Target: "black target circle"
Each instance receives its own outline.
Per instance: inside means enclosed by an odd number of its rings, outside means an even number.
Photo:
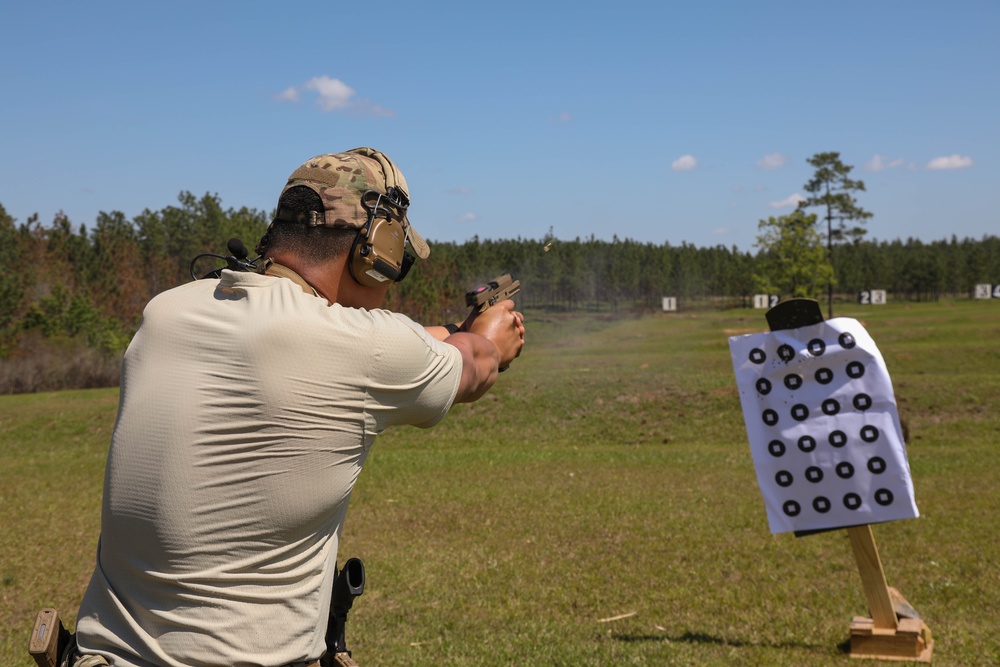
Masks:
[[[831,432],[828,438],[830,445],[836,448],[841,448],[847,444],[847,435],[842,431],[836,430]]]
[[[852,361],[846,365],[846,372],[849,377],[853,379],[861,378],[865,373],[865,365],[858,361]]]
[[[854,466],[850,463],[842,460],[835,468],[836,474],[843,479],[849,479],[853,476],[855,471]]]
[[[876,491],[874,497],[877,503],[882,506],[889,506],[893,501],[894,497],[892,493],[889,489],[881,488]]]
[[[817,357],[822,355],[826,349],[826,343],[821,339],[817,338],[809,341],[807,348],[812,355]]]
[[[793,500],[788,500],[783,505],[783,510],[787,516],[794,517],[798,515],[802,511],[799,503]]]
[[[777,424],[779,419],[777,412],[771,409],[766,409],[762,414],[762,419],[765,424],[769,426],[773,426]]]
[[[887,469],[887,465],[884,459],[876,456],[870,459],[867,463],[867,467],[870,472],[874,474],[881,474]]]
[[[797,374],[790,374],[784,377],[784,385],[790,390],[795,390],[799,389],[803,385],[803,381],[801,376]]]
[[[822,406],[822,411],[827,415],[832,416],[838,414],[840,410],[840,406],[839,402],[834,399],[830,398],[823,401]]]
[[[768,445],[768,450],[771,455],[775,457],[780,457],[784,455],[786,451],[786,446],[782,441],[778,440],[772,440]]]
[[[766,359],[766,353],[762,349],[758,348],[753,348],[749,354],[749,359],[752,363],[757,364],[763,364]]]
[[[775,474],[775,481],[779,486],[787,488],[792,484],[794,480],[792,474],[788,471],[782,470]]]
[[[766,395],[770,393],[772,389],[772,385],[770,381],[766,378],[761,378],[756,381],[756,388],[759,393],[763,395]]]
[[[860,436],[863,441],[867,443],[874,443],[879,437],[879,430],[875,427],[871,425],[864,425],[860,432]]]
[[[827,368],[819,368],[815,373],[815,378],[817,382],[823,385],[829,384],[833,380],[834,376],[832,371]]]
[[[799,449],[803,452],[807,453],[815,450],[817,444],[815,438],[809,435],[805,435],[800,437],[797,444]]]
[[[824,476],[822,469],[816,466],[811,466],[806,469],[805,474],[806,479],[810,482],[815,483],[821,482]]]
[[[853,398],[853,404],[856,409],[862,411],[868,410],[872,405],[872,400],[870,396],[864,393],[860,393]]]
[[[809,411],[808,407],[803,404],[797,404],[792,407],[791,412],[791,416],[797,421],[805,421],[809,416]]]
[[[812,504],[815,511],[822,514],[828,512],[831,508],[831,504],[828,498],[821,496],[819,496],[814,499]]]
[[[853,349],[856,345],[856,341],[852,334],[845,332],[838,337],[838,341],[842,348],[847,349]]]
[[[850,510],[856,510],[860,508],[862,504],[861,497],[857,493],[851,492],[845,495],[843,499],[843,503],[846,508]]]
[[[783,361],[788,362],[795,358],[795,351],[790,345],[786,344],[782,344],[777,350],[778,355]]]

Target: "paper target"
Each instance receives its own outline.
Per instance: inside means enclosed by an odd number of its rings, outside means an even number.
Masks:
[[[854,319],[838,318],[797,329],[731,337],[729,343],[754,464],[772,533],[829,529],[919,517],[892,386],[883,358],[866,330]]]

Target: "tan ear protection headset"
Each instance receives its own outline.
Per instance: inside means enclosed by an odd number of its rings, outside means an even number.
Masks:
[[[408,194],[405,190],[405,182],[390,159],[379,151],[369,148],[357,148],[349,151],[375,160],[381,165],[386,184],[386,193],[370,190],[362,194],[362,205],[368,213],[365,225],[359,230],[350,252],[349,265],[351,274],[355,281],[364,286],[375,287],[390,281],[399,282],[405,277],[415,260],[415,256],[406,251],[406,230],[403,223],[409,203]]]

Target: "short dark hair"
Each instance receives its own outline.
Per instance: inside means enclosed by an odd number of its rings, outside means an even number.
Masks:
[[[266,235],[266,256],[278,251],[295,253],[302,261],[313,265],[323,263],[330,259],[348,253],[358,233],[356,229],[333,228],[321,226],[311,226],[304,222],[277,221],[273,223]],[[290,188],[283,193],[277,207],[294,213],[314,211],[322,216],[324,212],[323,202],[320,197],[312,188],[303,185]]]

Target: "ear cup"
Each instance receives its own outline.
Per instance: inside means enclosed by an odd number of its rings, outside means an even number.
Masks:
[[[409,202],[406,181],[393,162],[382,152],[364,147],[349,150],[348,153],[355,153],[377,161],[381,167],[385,181],[386,192],[381,194],[397,211],[390,215],[380,215],[379,200],[375,201],[369,211],[368,221],[355,240],[350,259],[351,277],[364,286],[376,286],[388,281],[402,281],[417,258],[406,250],[406,233],[402,225]],[[396,212],[401,217],[397,220]]]
[[[404,275],[405,251],[405,234],[400,223],[388,218],[381,217],[372,219],[361,229],[356,237],[351,251],[350,266],[351,276],[362,285],[372,287],[380,285],[388,281],[399,281]]]

